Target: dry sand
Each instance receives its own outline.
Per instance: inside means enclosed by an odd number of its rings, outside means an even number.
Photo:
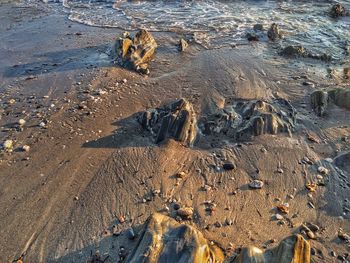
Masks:
[[[178,53],[176,44],[180,36],[168,33],[154,33],[159,46],[148,78],[113,65],[108,54],[114,38],[121,31],[84,26],[68,21],[64,14],[37,7],[23,7],[12,4],[2,4],[0,8],[0,16],[8,18],[1,24],[0,69],[2,118],[0,135],[2,140],[9,139],[16,141],[14,153],[0,153],[0,262],[10,262],[23,256],[24,262],[84,262],[98,249],[102,255],[109,255],[110,262],[117,262],[120,245],[131,251],[137,242],[131,241],[123,234],[116,237],[110,231],[118,216],[123,215],[138,231],[151,213],[158,211],[166,214],[165,208],[173,198],[182,205],[193,207],[196,215],[192,224],[202,231],[206,238],[215,242],[229,254],[232,249],[251,244],[262,247],[271,239],[280,240],[297,231],[301,222],[312,222],[322,227],[317,239],[310,241],[316,252],[312,257],[314,262],[336,262],[329,253],[334,250],[338,256],[349,252],[349,247],[336,237],[339,227],[350,233],[350,193],[349,170],[342,175],[324,160],[350,149],[350,112],[332,105],[326,117],[316,117],[309,105],[309,94],[318,87],[335,87],[335,81],[309,67],[297,68],[290,61],[280,58],[266,60],[260,53],[269,52],[259,44],[213,50],[205,50],[193,44],[185,53]],[[202,137],[192,149],[170,140],[157,146],[136,121],[135,114],[149,108],[157,107],[182,97],[193,103],[198,116],[205,114],[212,100],[265,99],[280,97],[290,100],[298,113],[296,130],[290,138],[287,134],[258,136],[249,142],[240,143],[216,136]],[[330,170],[327,184],[308,196],[305,184],[314,179],[321,164]],[[286,201],[290,204],[289,218],[282,224],[274,220],[275,206]],[[236,170],[226,172],[214,170],[227,160],[236,163]],[[250,190],[247,185],[252,178],[266,182],[262,190]],[[217,208],[213,215],[207,215],[203,203],[209,200],[216,202]],[[177,183],[174,174],[184,170],[189,176]],[[222,223],[228,218],[234,225],[221,227],[209,226],[218,221]],[[21,117],[27,121],[22,132],[16,124]],[[300,163],[305,156],[312,160],[313,165]],[[305,78],[315,83],[316,87],[303,85]],[[23,145],[30,145],[30,152],[18,151]],[[152,190],[160,190],[159,196],[149,198]],[[318,139],[318,143],[308,140],[309,133]],[[311,209],[307,202],[312,202],[316,207]],[[45,127],[38,126],[44,120]],[[14,98],[15,103],[7,103]],[[346,86],[346,82],[337,85]]]

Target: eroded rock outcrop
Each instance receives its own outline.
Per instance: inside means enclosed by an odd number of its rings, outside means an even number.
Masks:
[[[145,30],[141,30],[132,38],[129,33],[125,32],[122,36],[117,39],[113,48],[116,56],[116,61],[122,66],[136,71],[145,74],[149,74],[149,63],[151,60],[157,47],[157,44],[151,33]]]
[[[275,248],[264,251],[256,247],[251,247],[243,248],[241,252],[237,258],[232,263],[310,263],[310,246],[309,242],[304,239],[301,235],[293,235],[295,236],[288,237],[281,241],[279,245]]]
[[[325,114],[328,104],[328,93],[324,91],[320,90],[316,90],[318,91],[314,91],[310,96],[311,106],[315,112],[318,116],[322,116]]]
[[[245,140],[250,139],[254,136],[258,136],[264,134],[271,134],[286,133],[291,134],[295,124],[296,112],[293,106],[287,101],[283,99],[277,99],[270,103],[266,101],[258,100],[239,102],[231,106],[226,106],[215,114],[209,116],[200,124],[204,134],[209,134],[222,133],[234,138],[237,140]]]
[[[180,99],[163,107],[154,109],[151,109],[144,112],[139,116],[139,121],[143,127],[151,132],[155,137],[155,142],[158,143],[163,141],[168,138],[172,138],[185,144],[188,146],[192,146],[196,140],[197,132],[197,121],[195,112],[193,108],[192,104],[185,99]]]
[[[129,263],[140,263],[144,262],[151,263],[175,263],[179,262],[186,263],[204,263],[215,262],[219,263],[224,261],[224,256],[221,250],[217,247],[212,245],[203,237],[202,233],[193,227],[185,224],[181,224],[169,217],[161,214],[155,213],[148,220],[136,247],[126,260]]]
[[[346,152],[345,152],[339,155],[335,158],[334,159],[334,164],[338,167],[349,173],[350,173],[350,151]]]
[[[310,96],[311,107],[312,107],[315,112],[318,116],[322,116],[326,113],[328,105],[331,102],[340,107],[350,110],[350,89],[342,88],[337,88],[331,90],[327,92],[327,91],[318,90],[313,92]]]

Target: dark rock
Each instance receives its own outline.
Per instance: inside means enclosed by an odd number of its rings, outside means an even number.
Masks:
[[[128,239],[132,240],[135,239],[136,236],[134,231],[133,228],[130,227],[127,231],[127,235]]]
[[[306,57],[307,55],[307,51],[303,48],[305,47],[301,46],[295,45],[297,46],[289,46],[285,47],[281,52],[281,55],[288,57]]]
[[[173,203],[175,204],[173,206],[174,210],[179,210],[181,206],[177,203]]]
[[[341,154],[336,157],[333,162],[337,167],[349,173],[350,173],[350,151],[349,151]]]
[[[223,169],[226,170],[232,170],[236,168],[236,166],[231,162],[227,162],[223,164]]]
[[[127,263],[135,263],[146,262],[151,263],[190,262],[196,263],[205,262],[224,262],[224,255],[220,249],[209,242],[204,238],[202,233],[190,225],[181,224],[169,217],[156,213],[148,219],[143,232],[140,237],[138,244],[126,260]]]
[[[180,39],[179,44],[179,51],[183,52],[184,51],[186,50],[188,46],[188,42],[184,39]]]
[[[311,105],[311,106],[315,112],[318,116],[322,116],[325,114],[328,104],[328,93],[324,91],[320,90],[317,90],[312,93],[310,97]]]
[[[253,33],[247,33],[246,36],[249,42],[250,41],[259,41],[259,38],[257,34]]]
[[[345,7],[338,3],[337,3],[333,5],[330,12],[330,16],[334,18],[345,16],[349,15],[349,11],[346,10]]]
[[[113,50],[115,53],[117,62],[124,67],[132,69],[144,74],[149,74],[148,65],[152,58],[157,47],[157,43],[151,34],[147,31],[142,29],[137,33],[134,38],[130,37],[129,33],[124,33],[124,35],[118,38],[115,43]]]
[[[281,38],[282,36],[281,31],[280,33],[280,29],[278,25],[279,24],[273,23],[269,29],[267,33],[268,38],[273,41],[274,41]]]
[[[139,118],[139,121],[143,127],[151,132],[156,138],[155,142],[160,143],[168,138],[172,138],[185,144],[189,146],[193,145],[197,135],[197,122],[196,115],[193,108],[192,104],[185,99],[180,99],[161,108],[159,108],[148,110],[142,113]]]
[[[256,31],[264,31],[264,27],[263,24],[256,24],[253,26],[253,30]]]

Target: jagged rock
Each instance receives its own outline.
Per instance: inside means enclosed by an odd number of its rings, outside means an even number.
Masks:
[[[281,55],[288,57],[303,57],[307,56],[307,52],[303,46],[299,46],[297,45],[295,46],[288,46],[286,47],[281,51]]]
[[[179,42],[179,51],[180,51],[182,52],[186,50],[188,46],[188,42],[184,39],[181,38]]]
[[[152,58],[157,47],[157,43],[151,34],[147,31],[142,29],[132,38],[128,32],[124,33],[122,37],[119,37],[116,41],[113,49],[116,55],[116,61],[124,67],[132,69],[145,74],[149,74],[148,64]]]
[[[273,41],[274,41],[282,37],[282,35],[280,31],[280,29],[278,25],[279,24],[273,23],[269,29],[267,33],[268,38]]]
[[[272,249],[264,251],[256,247],[249,247],[243,248],[241,252],[237,258],[232,263],[310,263],[310,246],[309,242],[304,239],[301,235],[293,235],[282,240],[278,246]]]
[[[350,88],[344,88],[346,89],[341,88],[338,88],[328,91],[329,98],[334,102],[334,104],[340,107],[350,110]]]
[[[345,7],[338,3],[337,3],[333,5],[330,12],[331,17],[335,18],[343,16],[345,16],[349,15],[349,11],[346,10]]]
[[[203,237],[202,233],[193,227],[188,225],[178,223],[172,218],[156,213],[155,212],[148,220],[143,231],[136,247],[126,260],[129,263],[175,263],[179,262],[186,263],[204,263],[215,262],[219,263],[224,261],[224,256],[221,250],[217,247],[212,245]]]
[[[155,142],[158,143],[163,141],[168,138],[172,138],[185,144],[191,147],[194,143],[197,135],[197,122],[196,115],[193,108],[192,104],[185,99],[180,99],[163,107],[149,110],[143,112],[139,118],[139,121],[143,127],[151,132],[156,138]]]
[[[315,112],[318,116],[322,116],[325,114],[328,104],[328,93],[324,91],[320,90],[317,90],[312,93],[310,97],[311,105],[311,106]]]
[[[200,125],[203,133],[208,135],[218,133],[222,133],[230,137],[233,137],[238,140],[245,140],[249,139],[253,136],[258,136],[264,134],[275,134],[284,132],[291,134],[294,127],[296,119],[295,118],[296,112],[293,106],[287,101],[283,99],[276,99],[271,103],[260,100],[255,100],[244,102],[239,102],[231,106],[226,106],[225,108],[210,116],[206,117]]]
[[[240,140],[249,139],[253,136],[258,136],[264,134],[271,134],[275,135],[279,133],[287,133],[290,135],[295,125],[296,117],[295,118],[296,112],[293,106],[287,101],[282,99],[281,99],[277,99],[279,100],[275,100],[273,104],[260,100],[247,102],[236,106],[236,111],[240,113],[242,122],[236,130],[235,135],[236,139]]]

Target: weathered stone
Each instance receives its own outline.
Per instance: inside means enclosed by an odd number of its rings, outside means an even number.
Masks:
[[[139,121],[144,128],[150,131],[154,134],[156,138],[155,142],[160,143],[168,138],[172,138],[185,144],[191,147],[194,143],[197,135],[197,122],[196,115],[193,108],[192,104],[185,99],[180,99],[161,108],[159,108],[148,110],[142,113],[139,118]]]
[[[310,259],[311,255],[310,250],[310,246],[309,242],[304,239],[301,235],[293,235],[282,240],[278,246],[269,250],[263,251],[256,247],[249,247],[243,248],[241,252],[238,256],[232,263],[310,263]]]
[[[296,46],[288,46],[284,48],[281,52],[281,55],[288,57],[306,57],[308,54],[304,47],[299,45],[294,45]]]
[[[253,181],[249,183],[249,187],[253,189],[260,189],[262,188],[264,184],[263,181],[259,180],[253,180]]]
[[[179,42],[179,51],[183,52],[184,51],[188,48],[188,43],[185,39],[181,38]]]
[[[179,208],[176,213],[177,213],[177,215],[181,217],[181,219],[187,220],[191,220],[193,216],[193,208],[189,207],[185,207],[183,208]]]
[[[259,41],[259,38],[257,34],[253,32],[250,32],[246,34],[247,40],[250,41]]]
[[[345,8],[345,7],[338,3],[337,3],[333,5],[330,12],[330,16],[334,18],[341,17],[341,16],[345,16],[349,15],[349,13]]]
[[[264,31],[264,27],[263,24],[256,24],[253,26],[253,30],[256,31]]]
[[[173,219],[155,212],[148,220],[145,226],[145,228],[136,247],[126,260],[127,263],[174,263],[179,262],[188,263],[192,262],[195,263],[224,262],[224,256],[221,250],[217,247],[209,243],[198,230],[191,226],[178,223]]]
[[[236,166],[231,162],[227,162],[223,164],[223,169],[226,170],[232,170],[236,168]]]
[[[279,24],[273,23],[269,29],[267,33],[268,38],[273,41],[274,41],[281,38],[282,36],[281,31],[280,33],[280,29],[278,25]]]
[[[147,74],[149,72],[148,68],[148,64],[151,60],[157,47],[157,44],[152,35],[147,31],[142,29],[137,33],[133,39],[128,33],[117,39],[113,48],[116,55],[116,61],[124,67],[132,69],[138,71],[138,72]]]
[[[270,134],[274,135],[285,132],[290,135],[295,125],[296,112],[293,106],[287,101],[282,99],[277,99],[279,100],[275,100],[273,104],[261,100],[244,103],[235,108],[241,114],[241,118],[242,122],[235,131],[235,135],[236,139],[240,140],[249,139],[253,136],[257,136],[265,134]]]
[[[320,90],[317,90],[312,93],[310,97],[311,105],[311,106],[315,112],[318,116],[322,116],[325,114],[328,104],[328,93],[324,91]]]

